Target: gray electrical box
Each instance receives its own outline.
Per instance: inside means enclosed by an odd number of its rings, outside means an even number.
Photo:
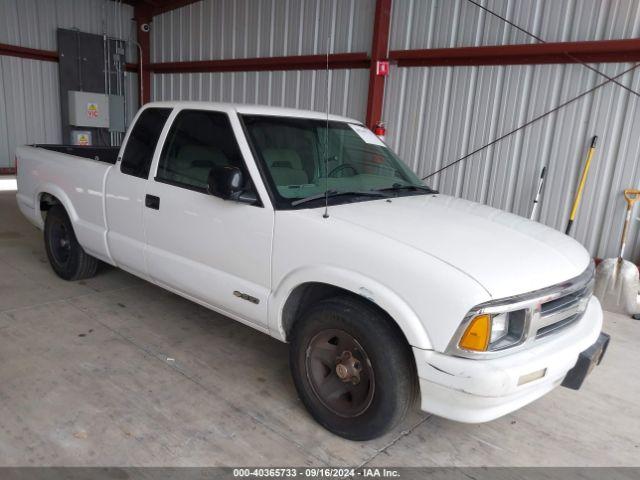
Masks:
[[[69,124],[75,126],[86,127],[105,128],[109,128],[109,100],[107,94],[81,91],[68,91],[69,111]]]
[[[108,95],[109,103],[109,109],[110,125],[109,130],[113,132],[126,132],[125,117],[125,100],[123,95]]]

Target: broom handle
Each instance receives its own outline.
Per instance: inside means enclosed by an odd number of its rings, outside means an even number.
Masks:
[[[626,245],[626,239],[631,217],[633,207],[636,201],[638,201],[640,194],[640,190],[628,189],[624,189],[624,197],[627,203],[625,221],[622,234],[620,248],[620,253],[618,258],[618,262],[621,263],[623,259],[623,256]]]
[[[572,208],[570,214],[569,220],[565,232],[565,234],[569,235],[582,197],[582,193],[584,188],[591,163],[596,147],[598,137],[594,136],[591,143],[578,187]]]

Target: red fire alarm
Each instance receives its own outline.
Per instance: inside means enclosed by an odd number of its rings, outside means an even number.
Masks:
[[[377,61],[376,64],[376,75],[381,76],[387,76],[389,73],[389,62],[387,61]]]

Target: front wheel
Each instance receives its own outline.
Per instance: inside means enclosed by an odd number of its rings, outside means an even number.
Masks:
[[[360,300],[348,297],[337,297],[316,303],[295,323],[291,336],[290,361],[291,372],[300,398],[316,421],[335,434],[351,440],[367,440],[378,437],[398,424],[405,416],[414,396],[416,376],[410,349],[397,327],[380,312]]]
[[[47,212],[44,231],[45,249],[50,263],[55,273],[60,277],[66,280],[77,280],[89,278],[95,275],[98,265],[97,259],[87,254],[77,240],[70,220],[64,208],[59,205],[54,205]]]

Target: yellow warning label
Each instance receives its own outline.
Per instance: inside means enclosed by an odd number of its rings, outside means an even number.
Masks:
[[[96,119],[99,117],[99,113],[98,106],[96,103],[88,103],[87,106],[87,116],[90,118]]]

